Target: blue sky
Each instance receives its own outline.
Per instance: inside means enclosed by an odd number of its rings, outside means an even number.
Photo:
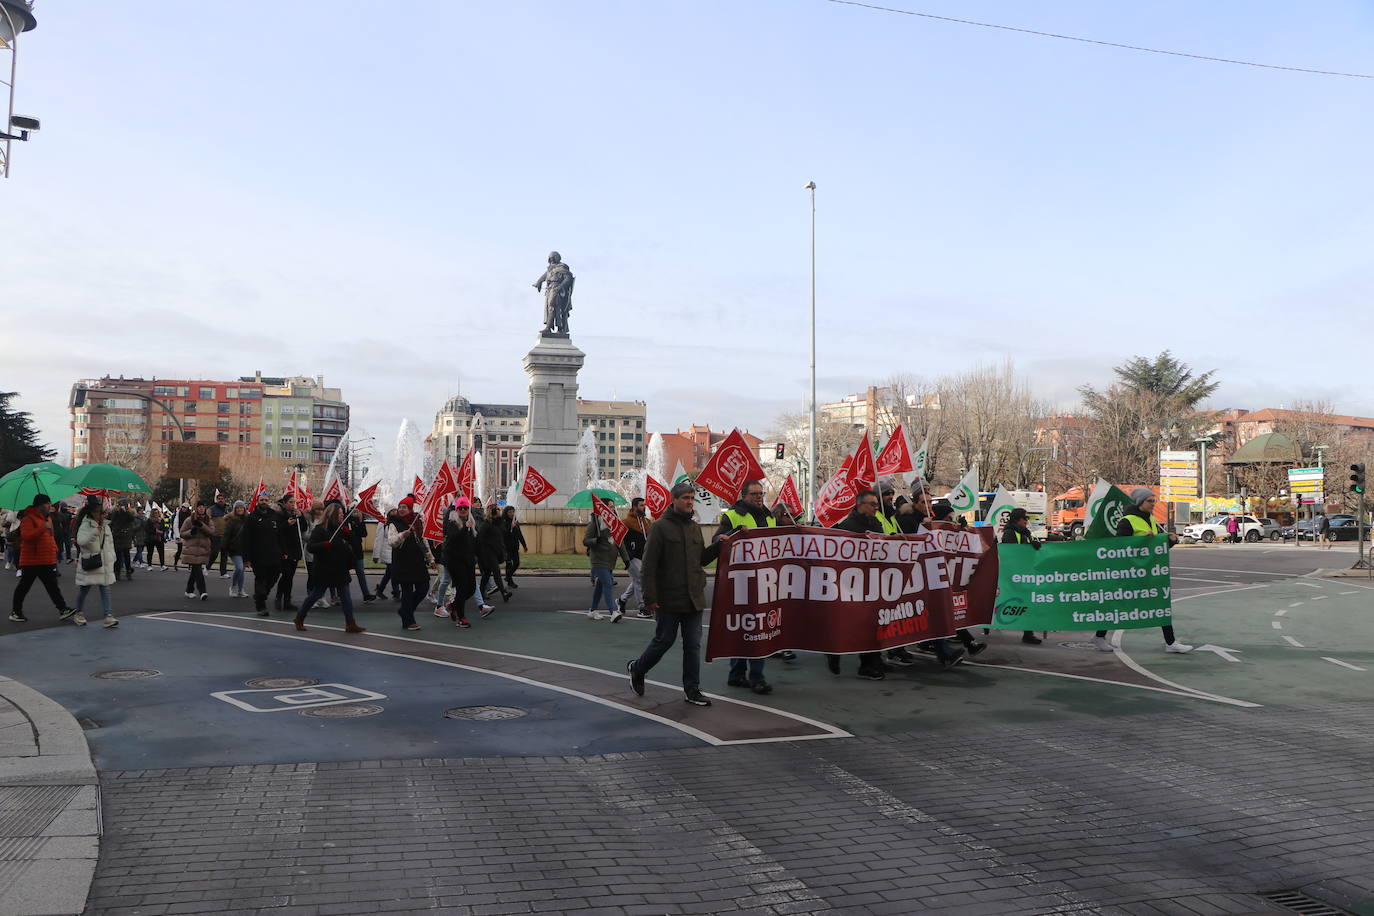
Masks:
[[[1214,405],[1256,407],[1327,397],[1343,412],[1374,414],[1374,391],[1365,383],[1374,223],[1368,167],[1374,81],[1285,73],[1109,49],[802,0],[700,0],[696,2],[291,2],[262,7],[147,0],[136,4],[38,2],[39,28],[24,37],[17,111],[43,118],[43,131],[15,150],[12,178],[0,188],[6,224],[0,309],[15,332],[0,338],[0,388],[19,389],[47,439],[66,451],[66,391],[74,378],[108,373],[167,377],[318,373],[345,390],[358,422],[388,441],[402,415],[426,425],[449,394],[516,403],[527,397],[520,359],[534,342],[543,302],[530,286],[553,247],[578,275],[571,330],[587,356],[582,395],[644,399],[659,430],[699,422],[765,431],[779,412],[801,407],[807,370],[808,179],[819,183],[819,396],[831,400],[902,371],[929,377],[1011,357],[1045,399],[1070,404],[1076,385],[1107,382],[1112,364],[1167,348],[1223,381]],[[1210,4],[891,0],[908,9],[1219,56],[1362,73],[1374,68],[1374,3],[1219,0]]]

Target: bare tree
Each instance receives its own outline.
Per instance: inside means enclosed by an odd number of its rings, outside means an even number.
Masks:
[[[985,487],[1024,481],[1029,450],[1034,446],[1036,421],[1047,412],[1045,405],[1035,399],[1026,380],[1017,376],[1012,363],[1008,361],[999,366],[983,366],[961,374],[941,379],[939,386],[940,414],[950,455],[965,469],[977,463]],[[952,483],[961,472],[949,467],[945,474]]]
[[[879,430],[874,432],[876,448],[878,438],[885,442],[899,425],[903,427],[914,449],[919,449],[923,443],[928,443],[926,477],[933,477],[940,467],[942,448],[948,437],[948,431],[942,420],[943,415],[939,385],[918,376],[906,373],[899,373],[889,378],[878,390],[879,405],[877,412]]]

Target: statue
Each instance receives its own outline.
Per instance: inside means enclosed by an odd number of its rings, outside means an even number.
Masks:
[[[567,264],[563,263],[558,251],[549,253],[547,269],[533,285],[536,290],[541,290],[545,296],[544,328],[542,333],[546,336],[568,336],[568,316],[571,310],[571,296],[575,279]]]

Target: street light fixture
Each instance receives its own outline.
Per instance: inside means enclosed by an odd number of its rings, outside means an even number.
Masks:
[[[10,73],[8,82],[0,81],[6,90],[5,121],[0,133],[0,177],[8,177],[13,140],[27,141],[29,132],[40,128],[38,119],[14,115],[14,97],[17,74],[17,59],[18,35],[36,28],[36,20],[32,12],[32,0],[0,0],[0,48],[10,52]],[[9,132],[13,129],[19,129],[18,135]]]
[[[807,464],[808,468],[807,487],[807,508],[813,511],[815,503],[817,440],[816,339],[816,182],[810,180],[804,187],[810,192],[811,214],[810,329],[810,419]]]

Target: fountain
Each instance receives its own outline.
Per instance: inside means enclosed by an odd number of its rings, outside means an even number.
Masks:
[[[656,479],[662,483],[671,485],[671,481],[664,476],[667,472],[664,466],[666,461],[666,449],[661,433],[654,432],[651,436],[648,444],[645,470]]]
[[[401,421],[397,435],[395,449],[395,467],[391,479],[392,495],[398,500],[411,491],[416,476],[424,477],[425,469],[424,464],[425,458],[423,436],[419,428],[409,419],[405,418]]]
[[[485,505],[486,501],[486,485],[484,469],[484,457],[482,451],[476,451],[473,456],[474,488],[475,494]]]

